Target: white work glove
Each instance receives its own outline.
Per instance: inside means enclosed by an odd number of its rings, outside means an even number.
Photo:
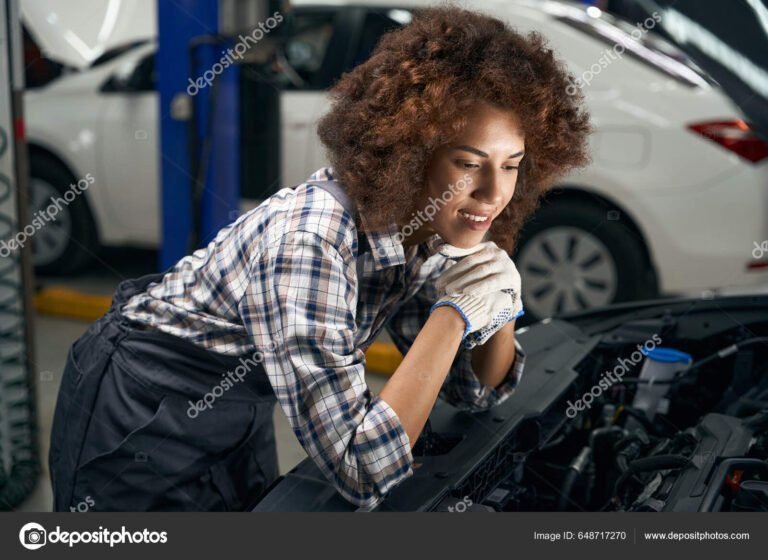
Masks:
[[[467,250],[444,244],[437,249],[439,253],[450,258],[462,258],[459,262],[446,270],[436,281],[439,299],[432,307],[430,312],[441,305],[449,305],[457,309],[465,320],[466,328],[463,337],[465,347],[470,348],[483,343],[502,327],[512,320],[524,314],[522,303],[519,295],[521,291],[521,281],[519,273],[509,255],[493,242],[483,242]]]

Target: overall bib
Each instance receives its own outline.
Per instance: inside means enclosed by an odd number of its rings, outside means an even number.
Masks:
[[[55,511],[134,511],[171,510],[175,511],[250,510],[279,473],[273,427],[274,393],[257,354],[235,357],[209,351],[180,338],[132,323],[118,311],[131,296],[144,290],[152,282],[159,282],[164,272],[121,282],[116,290],[110,310],[96,322],[70,347],[54,414],[49,461]]]

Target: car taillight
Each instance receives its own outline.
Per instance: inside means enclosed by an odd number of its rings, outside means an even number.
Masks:
[[[733,120],[729,121],[715,121],[699,123],[688,125],[689,129],[715,142],[725,148],[754,163],[759,162],[768,157],[768,143],[756,135],[747,123],[742,120]]]

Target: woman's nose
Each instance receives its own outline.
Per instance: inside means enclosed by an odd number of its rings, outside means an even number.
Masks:
[[[506,186],[498,173],[490,172],[483,175],[476,184],[476,187],[472,193],[473,198],[483,203],[494,207],[499,205],[504,201],[505,190]]]

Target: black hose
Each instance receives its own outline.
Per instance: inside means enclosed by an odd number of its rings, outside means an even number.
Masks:
[[[693,363],[690,367],[683,371],[677,379],[687,376],[690,372],[694,371],[711,362],[728,356],[735,353],[744,347],[755,344],[768,342],[768,337],[753,337],[751,338],[745,339],[732,344],[717,351],[698,361]]]
[[[614,488],[614,495],[619,496],[622,487],[629,478],[641,472],[653,471],[684,468],[690,463],[690,459],[681,455],[659,455],[655,456],[638,459],[631,462],[626,470],[617,481]]]
[[[557,511],[567,511],[567,508],[573,488],[580,475],[578,471],[571,469],[569,469],[565,477],[561,486],[560,496],[557,505]]]
[[[569,470],[565,477],[561,486],[560,495],[557,506],[557,511],[566,511],[574,485],[581,475],[585,472],[590,460],[592,451],[590,447],[586,445],[573,460],[569,466]]]

